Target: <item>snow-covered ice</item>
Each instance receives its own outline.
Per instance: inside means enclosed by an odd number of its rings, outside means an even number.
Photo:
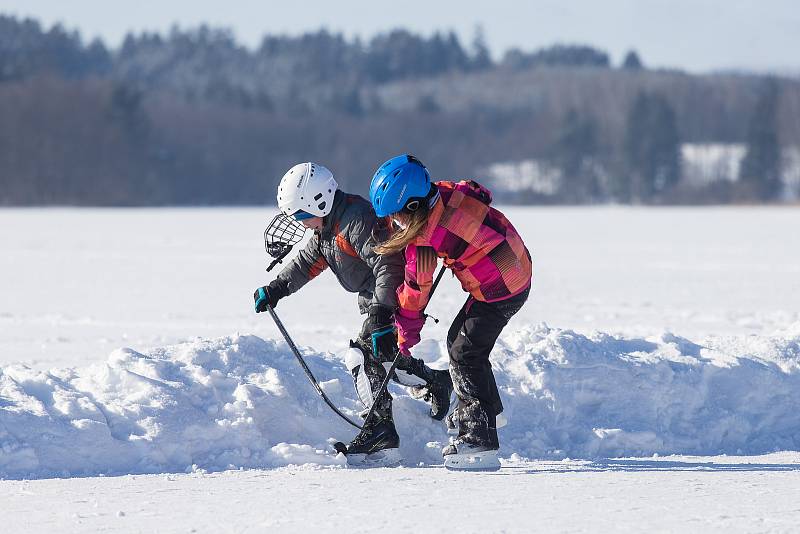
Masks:
[[[252,313],[252,290],[270,280],[262,234],[274,209],[0,209],[0,365],[22,362],[40,369],[86,365],[104,360],[112,350],[125,346],[142,349],[242,332],[272,339],[279,335],[269,318]],[[668,331],[695,341],[712,334],[769,334],[800,320],[800,210],[789,208],[648,208],[510,208],[506,210],[533,253],[535,282],[531,300],[512,321],[512,326],[545,322],[554,327],[642,336]],[[321,275],[302,293],[279,305],[281,316],[299,343],[332,352],[342,350],[361,325],[353,297],[344,295],[329,272]],[[465,299],[456,281],[447,275],[428,310],[443,321],[425,326],[424,336],[442,340],[454,311]]]
[[[797,497],[800,454],[780,454],[756,457],[680,457],[593,462],[577,461],[507,462],[500,472],[488,474],[447,472],[442,468],[347,469],[335,468],[287,468],[170,475],[144,475],[2,482],[0,486],[0,523],[10,532],[162,532],[166,533],[361,532],[687,532],[710,533],[753,532],[796,532],[800,510]]]
[[[800,419],[800,211],[787,208],[639,209],[621,208],[508,209],[532,251],[536,270],[533,297],[502,335],[492,357],[509,421],[500,432],[504,469],[495,474],[453,474],[441,470],[438,450],[447,438],[440,423],[428,419],[425,405],[393,385],[405,467],[367,471],[346,468],[329,443],[355,433],[320,401],[269,318],[252,313],[252,290],[269,279],[260,234],[271,214],[269,209],[112,210],[0,210],[0,461],[0,521],[8,531],[247,531],[311,529],[392,530],[457,528],[463,531],[573,531],[577,530],[792,531],[800,521],[800,452]],[[344,296],[327,274],[277,308],[333,401],[353,417],[360,411],[340,355],[359,325],[354,299]],[[443,321],[427,325],[417,353],[439,369],[447,364],[442,342],[451,315],[465,297],[447,276],[428,310]],[[352,504],[378,499],[383,513]]]

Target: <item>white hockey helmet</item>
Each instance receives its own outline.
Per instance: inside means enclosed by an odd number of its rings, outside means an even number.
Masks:
[[[279,208],[282,213],[297,220],[308,218],[315,216],[324,217],[331,211],[336,190],[338,185],[331,171],[325,167],[312,162],[296,164],[283,176],[278,187],[277,198]]]

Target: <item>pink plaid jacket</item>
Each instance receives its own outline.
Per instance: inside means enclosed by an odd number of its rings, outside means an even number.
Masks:
[[[473,181],[436,182],[441,196],[430,213],[427,226],[405,250],[406,267],[404,283],[398,286],[399,322],[417,332],[403,332],[409,328],[399,328],[401,339],[409,335],[416,337],[422,322],[413,319],[420,319],[427,304],[438,258],[443,258],[444,264],[453,271],[464,289],[479,301],[491,302],[507,299],[525,290],[531,284],[532,266],[530,255],[517,231],[501,212],[490,207],[491,192]]]

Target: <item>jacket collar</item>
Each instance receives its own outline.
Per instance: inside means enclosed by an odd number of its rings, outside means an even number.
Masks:
[[[439,195],[429,213],[427,223],[425,227],[415,239],[416,242],[422,244],[426,244],[430,243],[433,233],[442,217],[444,210],[444,203],[440,194]]]
[[[332,209],[329,214],[323,218],[323,225],[320,234],[324,236],[329,236],[334,233],[335,225],[340,219],[345,207],[345,194],[340,189],[335,192]]]

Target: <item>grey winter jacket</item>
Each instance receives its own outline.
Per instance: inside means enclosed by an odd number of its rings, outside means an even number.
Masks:
[[[283,285],[288,294],[294,293],[324,270],[329,267],[345,290],[359,294],[358,302],[361,314],[366,313],[371,305],[381,305],[393,311],[397,308],[396,288],[403,282],[405,262],[401,254],[381,255],[374,252],[373,247],[387,237],[389,228],[385,220],[377,217],[370,203],[364,198],[338,190],[335,194],[332,211],[324,218],[324,225],[320,231],[316,231],[305,247],[298,254],[278,275],[276,282]]]

